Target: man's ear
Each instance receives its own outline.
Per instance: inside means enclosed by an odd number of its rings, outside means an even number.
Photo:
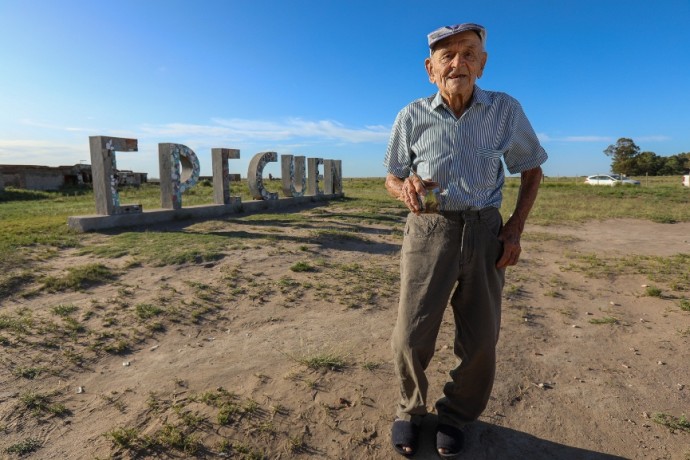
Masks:
[[[425,66],[429,79],[430,83],[435,84],[435,80],[433,74],[433,64],[431,58],[426,58],[425,61]]]
[[[487,61],[488,55],[488,53],[484,52],[483,55],[481,64],[480,69],[477,76],[478,79],[482,77],[485,66]]]

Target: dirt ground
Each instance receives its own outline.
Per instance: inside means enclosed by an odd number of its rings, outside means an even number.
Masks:
[[[389,337],[396,317],[400,228],[362,222],[358,238],[311,242],[307,227],[285,225],[272,230],[273,244],[252,244],[228,250],[222,259],[207,263],[158,267],[147,264],[127,266],[115,282],[79,292],[60,292],[8,299],[0,307],[0,315],[27,308],[37,315],[56,305],[75,304],[81,313],[101,305],[87,326],[94,334],[105,311],[155,301],[165,307],[194,295],[194,286],[212,288],[215,313],[198,322],[182,321],[168,324],[163,332],[151,334],[121,354],[100,353],[78,366],[67,365],[32,379],[17,376],[16,368],[56,363],[45,356],[54,350],[22,347],[23,342],[5,332],[0,371],[0,457],[19,458],[6,449],[31,437],[42,445],[25,458],[47,459],[140,458],[260,458],[259,452],[267,458],[396,459],[389,442],[396,388],[390,357]],[[527,225],[521,263],[507,272],[496,382],[488,408],[478,421],[467,428],[465,459],[690,459],[690,432],[655,423],[655,414],[690,416],[690,314],[678,307],[683,294],[639,274],[592,276],[585,271],[568,268],[578,254],[595,254],[605,261],[639,255],[671,256],[690,253],[690,224],[659,224],[637,220],[614,220],[554,227]],[[107,433],[118,427],[133,427],[141,439],[186,422],[203,448],[186,452],[168,438],[168,448],[122,448]],[[454,362],[451,316],[447,317],[437,343],[437,353],[429,368],[431,409]],[[23,411],[20,399],[28,391],[50,394],[67,409],[61,416]],[[200,395],[223,394],[243,407],[230,423],[217,423],[217,407],[202,402]],[[46,274],[97,260],[72,249],[42,263]],[[424,420],[419,459],[437,458],[433,447],[434,412]],[[342,358],[342,365],[314,369],[305,364],[309,357],[326,355]],[[296,272],[289,269],[300,260],[316,260],[317,271]],[[235,232],[238,224],[214,221],[214,233]],[[85,235],[84,244],[98,244],[109,236]],[[97,259],[108,265],[123,268],[127,259]],[[248,225],[243,232],[267,233],[269,227]],[[661,288],[662,296],[645,295],[647,284]],[[191,224],[180,224],[180,230],[189,231]],[[375,272],[379,281],[366,281]]]

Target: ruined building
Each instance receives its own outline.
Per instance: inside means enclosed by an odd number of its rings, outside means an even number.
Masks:
[[[57,190],[64,187],[73,187],[92,184],[91,164],[77,164],[72,166],[61,166],[55,167],[32,165],[0,165],[0,184],[4,184],[4,187],[12,187],[33,190]],[[131,171],[119,170],[117,174],[119,185],[127,185],[138,186],[147,182],[147,173],[136,173]]]

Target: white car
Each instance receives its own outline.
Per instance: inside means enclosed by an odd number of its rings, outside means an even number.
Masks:
[[[682,185],[688,187],[690,187],[690,175],[684,175],[683,178]]]
[[[617,174],[613,174],[609,175],[595,175],[587,177],[585,181],[586,184],[595,185],[605,185],[609,186],[622,185],[640,185],[640,182]]]

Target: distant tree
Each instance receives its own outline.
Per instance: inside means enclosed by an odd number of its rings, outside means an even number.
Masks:
[[[683,154],[679,154],[665,157],[665,161],[662,167],[658,170],[658,175],[679,175],[684,173],[686,169],[686,165],[687,159]]]
[[[632,173],[635,166],[635,159],[640,153],[640,148],[629,138],[619,138],[617,143],[609,146],[604,150],[604,153],[612,158],[611,168],[612,172],[625,175]]]
[[[666,160],[652,152],[644,151],[634,158],[634,171],[629,172],[632,175],[645,175],[656,176],[664,164]]]
[[[640,148],[629,138],[619,138],[616,144],[611,145],[604,150],[604,153],[612,158],[611,169],[612,172],[625,175],[649,175],[653,176],[662,175],[672,175],[687,174],[690,170],[690,152],[681,153],[665,157],[658,156],[656,153],[647,151],[640,153]]]
[[[685,152],[687,153],[682,153],[678,154],[681,160],[682,166],[684,170],[683,172],[686,173],[690,173],[690,152]]]

